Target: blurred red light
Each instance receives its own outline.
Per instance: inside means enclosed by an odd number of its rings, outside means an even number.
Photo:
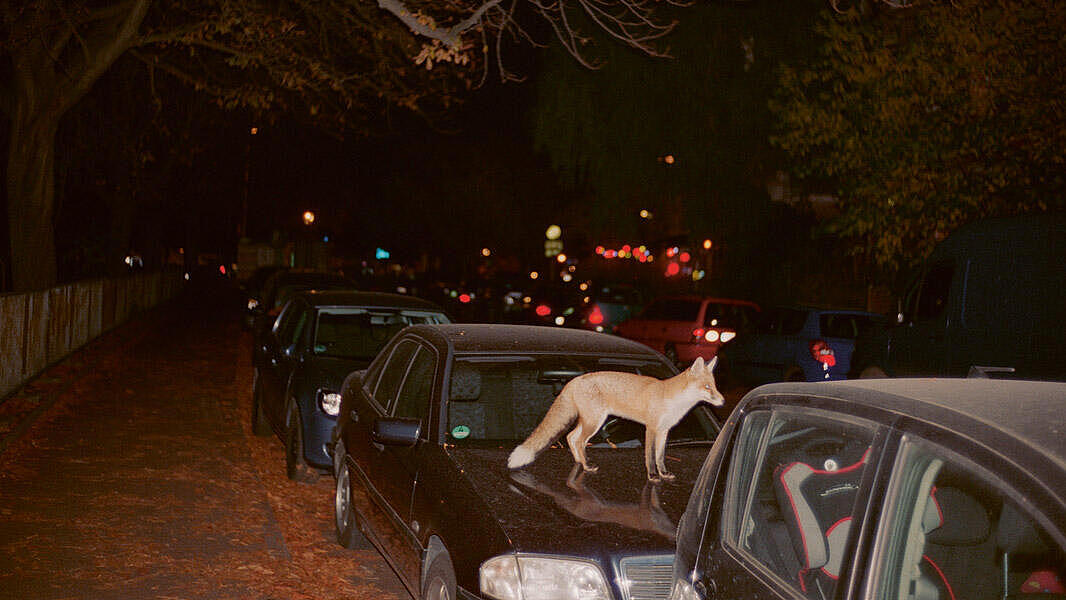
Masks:
[[[697,328],[692,331],[692,336],[697,340],[702,340],[703,337],[706,331],[702,328]]]
[[[600,245],[602,246],[597,246],[595,249],[596,254],[599,255],[603,255],[605,251],[605,250],[604,246]]]
[[[588,323],[595,325],[599,325],[603,323],[605,319],[603,314],[598,306],[594,306],[592,310],[588,316]]]
[[[675,262],[671,262],[666,269],[666,276],[673,276],[677,275],[680,271],[680,265]]]
[[[468,294],[465,293],[460,295],[459,296],[458,298],[461,303],[467,303],[471,302],[471,296]]]
[[[549,306],[545,304],[541,304],[536,307],[535,311],[537,315],[543,317],[547,316],[552,312]]]
[[[223,275],[227,274],[226,273],[226,269],[224,265],[220,265],[219,268],[219,272]]]
[[[686,263],[690,261],[691,257],[690,253],[688,252],[681,252],[679,258],[681,262]]]

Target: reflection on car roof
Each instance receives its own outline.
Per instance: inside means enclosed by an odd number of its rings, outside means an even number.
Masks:
[[[526,325],[478,324],[452,324],[448,325],[420,325],[411,327],[411,331],[440,335],[450,344],[456,353],[497,352],[503,353],[518,352],[545,353],[590,353],[656,357],[654,351],[644,345],[619,337],[582,330]]]

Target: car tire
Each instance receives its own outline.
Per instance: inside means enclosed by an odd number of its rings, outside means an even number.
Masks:
[[[335,532],[337,541],[341,546],[350,549],[366,548],[370,546],[358,526],[358,518],[351,499],[350,469],[342,458],[337,474],[335,493]]]
[[[454,600],[456,596],[456,580],[454,570],[449,557],[446,552],[441,552],[432,561],[427,570],[422,592],[421,600]]]
[[[304,452],[302,420],[294,402],[290,403],[289,416],[286,420],[288,424],[285,441],[286,459],[286,473],[289,479],[300,482],[309,483],[317,480],[317,472],[305,462]]]
[[[859,377],[861,379],[882,379],[888,377],[884,370],[877,366],[868,366],[861,370]]]
[[[271,426],[263,410],[262,403],[262,394],[259,371],[256,369],[253,377],[252,422],[252,430],[255,436],[268,436],[271,432]]]

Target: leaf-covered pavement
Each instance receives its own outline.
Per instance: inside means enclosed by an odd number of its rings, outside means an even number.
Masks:
[[[333,479],[326,474],[313,484],[298,484],[285,478],[283,446],[276,437],[255,438],[250,432],[250,336],[239,328],[237,316],[217,303],[192,307],[179,303],[150,312],[91,343],[0,403],[0,599],[236,598],[261,599],[410,599],[393,573],[373,548],[346,550],[334,542],[332,519]]]

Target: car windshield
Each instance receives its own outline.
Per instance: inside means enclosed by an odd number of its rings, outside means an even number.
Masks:
[[[574,377],[592,371],[620,371],[645,375],[661,379],[673,376],[673,371],[657,360],[608,358],[599,356],[563,355],[496,355],[458,357],[453,365],[449,396],[446,431],[449,443],[460,445],[486,441],[505,443],[515,443],[524,440],[541,420],[564,385]],[[640,447],[644,439],[644,426],[612,416],[590,442],[596,447]],[[698,408],[691,411],[670,433],[670,443],[710,443],[717,433],[717,426],[705,410]]]
[[[318,315],[313,344],[313,353],[318,356],[363,360],[372,360],[384,345],[398,332],[409,325],[447,323],[448,319],[440,313],[412,310],[391,310],[356,308],[332,308],[320,311]]]

